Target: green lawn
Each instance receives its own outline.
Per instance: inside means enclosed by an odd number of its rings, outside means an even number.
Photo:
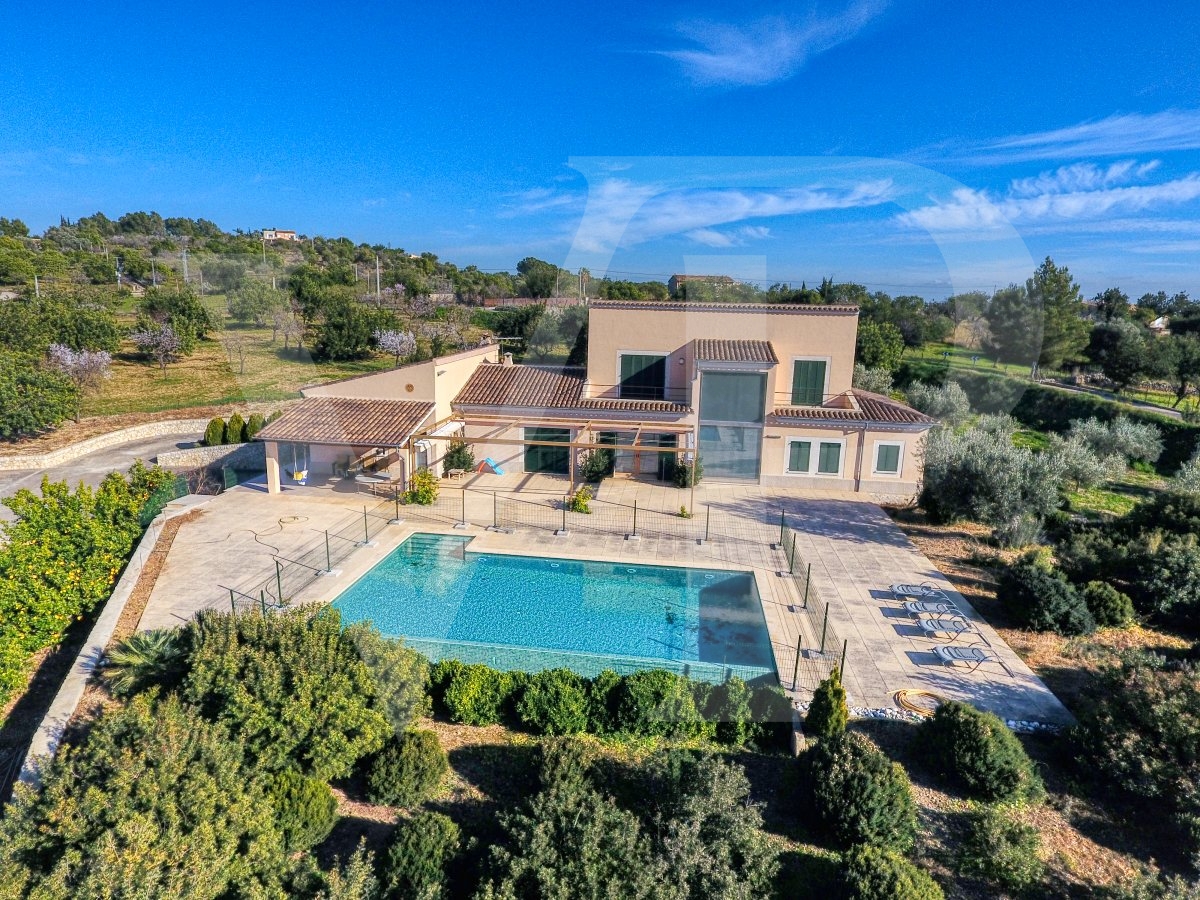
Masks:
[[[1157,475],[1128,469],[1121,478],[1097,487],[1066,493],[1072,511],[1094,517],[1120,516],[1130,511],[1136,504],[1145,500],[1165,487],[1167,480]]]

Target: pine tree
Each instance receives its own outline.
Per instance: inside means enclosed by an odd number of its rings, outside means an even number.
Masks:
[[[835,667],[828,678],[821,682],[815,692],[804,722],[804,730],[809,736],[821,738],[832,737],[845,731],[849,716],[845,690],[841,682],[839,669]]]

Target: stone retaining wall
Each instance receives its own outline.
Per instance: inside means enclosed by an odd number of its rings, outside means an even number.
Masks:
[[[136,440],[178,434],[203,433],[210,419],[183,419],[161,421],[132,426],[84,440],[60,449],[40,454],[0,456],[0,471],[45,470],[68,463],[94,452]]]
[[[245,470],[265,471],[265,444],[261,442],[250,442],[245,443],[197,447],[160,453],[156,461],[159,466],[174,468],[196,468],[214,465],[220,465]]]

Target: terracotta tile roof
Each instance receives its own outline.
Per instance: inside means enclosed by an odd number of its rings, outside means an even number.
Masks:
[[[401,447],[414,432],[433,412],[434,404],[430,402],[317,397],[302,400],[277,420],[264,427],[255,437],[259,440],[286,441],[377,447]]]
[[[583,390],[585,372],[582,368],[558,368],[528,365],[481,364],[453,401],[452,405],[539,408],[558,408],[578,406]]]
[[[740,340],[696,339],[696,360],[709,361],[755,363],[773,365],[779,363],[771,342],[762,340]]]
[[[772,414],[776,419],[851,421],[913,425],[933,424],[935,420],[904,404],[882,395],[855,389],[849,392],[857,406],[790,406],[775,409]]]
[[[559,368],[529,365],[484,364],[479,366],[452,402],[453,407],[499,407],[582,412],[593,411],[687,415],[691,410],[687,405],[666,401],[618,399],[614,398],[589,398],[583,396],[585,370],[581,368]]]
[[[860,309],[855,305],[736,303],[641,300],[593,300],[588,303],[590,308],[600,309],[657,310],[689,313],[696,312],[711,312],[778,315],[823,315],[857,315]]]

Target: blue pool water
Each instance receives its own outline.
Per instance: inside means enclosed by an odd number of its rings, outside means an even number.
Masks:
[[[469,536],[414,534],[334,601],[345,622],[369,620],[386,635],[397,636],[434,659],[455,658],[529,672],[563,665],[588,676],[608,667],[623,671],[660,666],[706,680],[721,681],[731,674],[750,680],[774,676],[774,661],[754,577],[746,572],[588,562],[477,553],[468,550]]]

